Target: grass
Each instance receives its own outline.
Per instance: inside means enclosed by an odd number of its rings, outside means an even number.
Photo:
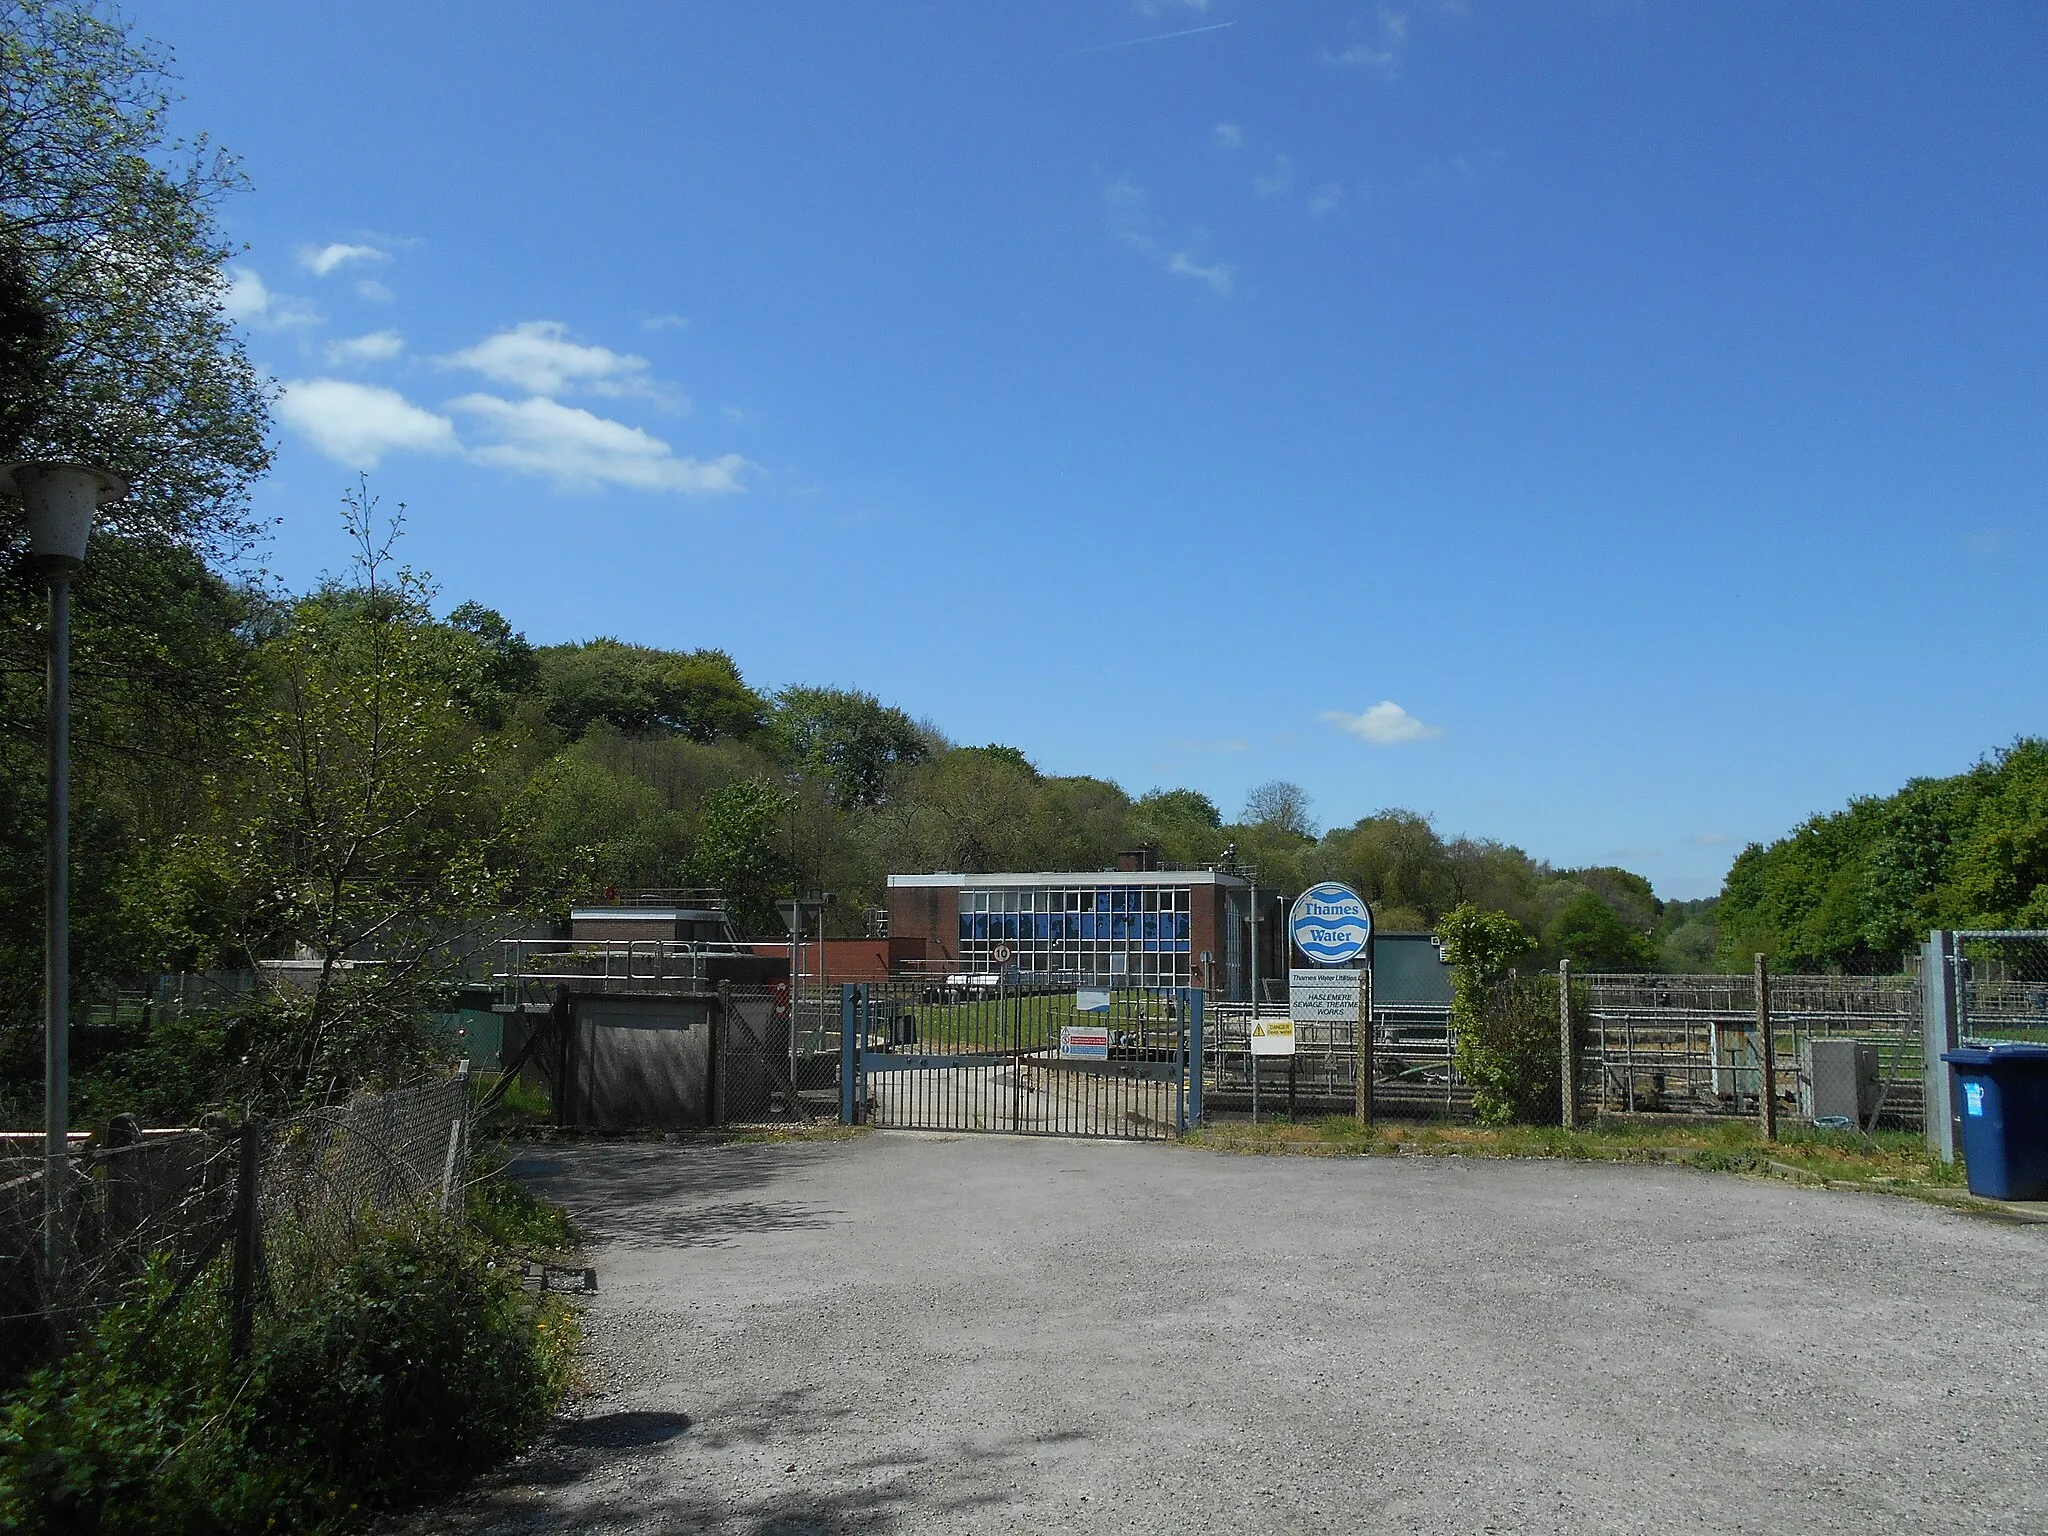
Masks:
[[[1149,1031],[1163,1047],[1178,1039],[1178,1023],[1167,1016],[1165,999],[1145,990],[1117,990],[1110,1013],[1079,1013],[1073,991],[965,1001],[954,1004],[916,1004],[917,1044],[902,1048],[929,1054],[963,1054],[977,1051],[1038,1050],[1058,1044],[1060,1027],[1077,1024],[1097,1025],[1135,1034]],[[875,1021],[877,1036],[886,1032],[886,1012],[878,1006]]]
[[[1225,1152],[1260,1155],[1454,1155],[1629,1162],[1663,1162],[1840,1187],[1939,1197],[1961,1190],[1964,1170],[1930,1156],[1919,1134],[1902,1132],[1861,1133],[1785,1127],[1776,1143],[1765,1142],[1752,1122],[1732,1120],[1604,1120],[1575,1131],[1539,1126],[1488,1127],[1428,1122],[1382,1122],[1364,1126],[1347,1116],[1292,1122],[1217,1121],[1203,1126],[1187,1138],[1190,1144]]]

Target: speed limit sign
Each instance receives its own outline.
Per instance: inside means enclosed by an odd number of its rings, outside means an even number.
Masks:
[[[994,960],[1000,964],[1009,962],[1013,956],[1013,951],[1007,943],[1002,943],[995,946],[993,953]]]

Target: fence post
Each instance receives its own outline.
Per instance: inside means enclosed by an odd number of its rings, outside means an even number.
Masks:
[[[458,1117],[451,1124],[444,1162],[444,1168],[439,1203],[439,1214],[445,1217],[449,1212],[454,1191],[457,1186],[458,1162],[461,1149],[463,1121]]]
[[[720,980],[716,985],[716,1004],[707,1010],[709,1035],[706,1048],[711,1103],[708,1107],[712,1125],[722,1127],[727,1124],[727,1071],[730,1054],[731,985],[729,980]],[[786,1015],[788,1029],[794,1034],[796,1014],[795,998],[792,992]]]
[[[1197,990],[1192,993],[1192,1011],[1189,1023],[1191,1064],[1188,1079],[1189,1101],[1188,1119],[1192,1126],[1200,1126],[1203,1117],[1204,1057],[1204,1022],[1205,992]]]
[[[1947,1164],[1956,1160],[1958,1128],[1956,1114],[1953,1069],[1940,1058],[1960,1042],[1960,1025],[1957,992],[1958,967],[1954,934],[1934,929],[1924,947],[1921,980],[1923,1017],[1924,1129],[1929,1150]]]
[[[1777,1140],[1777,1120],[1775,1048],[1769,990],[1768,958],[1760,952],[1754,958],[1755,1017],[1759,1040],[1760,1083],[1759,1112],[1761,1134],[1767,1142]]]
[[[1559,1032],[1561,1091],[1561,1124],[1565,1130],[1575,1130],[1579,1120],[1578,1062],[1575,1047],[1575,1036],[1571,996],[1571,967],[1568,957],[1559,962]]]
[[[1360,998],[1355,1036],[1354,1119],[1362,1126],[1371,1124],[1373,1112],[1374,1032],[1372,1005],[1372,971],[1369,965],[1360,973]]]
[[[855,1072],[857,1056],[855,984],[843,982],[841,1002],[840,1091],[840,1122],[849,1126],[856,1123],[855,1087]]]
[[[260,1257],[260,1234],[258,1188],[262,1121],[252,1117],[245,1119],[239,1131],[239,1154],[235,1196],[234,1227],[231,1278],[231,1357],[239,1361],[247,1357],[252,1343],[256,1278]]]

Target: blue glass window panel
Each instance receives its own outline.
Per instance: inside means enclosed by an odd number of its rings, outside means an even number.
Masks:
[[[1106,889],[1098,889],[1095,893],[1095,911],[1103,913],[1110,911],[1111,893]]]
[[[1096,927],[1098,919],[1091,913],[1085,913],[1080,916],[1080,938],[1091,940],[1096,937]]]
[[[1186,941],[1190,935],[1190,917],[1185,911],[1175,914],[1173,935],[1177,940]]]
[[[1035,916],[1035,937],[1040,940],[1047,940],[1051,935],[1051,920],[1048,914],[1040,913]]]
[[[1110,904],[1112,912],[1123,912],[1127,910],[1128,904],[1128,892],[1120,888],[1111,891]]]
[[[1005,915],[1003,936],[1007,939],[1016,939],[1019,935],[1019,919],[1015,913]]]
[[[1158,918],[1155,912],[1146,912],[1142,918],[1142,936],[1148,940],[1156,940],[1159,936]]]
[[[984,914],[976,914],[972,920],[973,926],[972,937],[976,940],[986,940],[988,936],[988,916]]]
[[[973,938],[973,921],[970,914],[962,914],[959,919],[959,936],[961,940],[967,940]]]
[[[1145,952],[1156,952],[1160,949],[1159,941],[1155,938],[1150,938],[1143,941],[1142,947]]]
[[[1175,941],[1175,948],[1177,952],[1185,954],[1190,952],[1190,941],[1184,937]]]
[[[1111,936],[1113,941],[1123,941],[1129,939],[1129,921],[1127,917],[1115,915],[1112,919],[1112,931]]]

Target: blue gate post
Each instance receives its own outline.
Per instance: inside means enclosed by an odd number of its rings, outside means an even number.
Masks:
[[[1204,1067],[1203,1044],[1205,993],[1197,989],[1190,989],[1191,1010],[1188,1027],[1189,1050],[1192,1058],[1186,1072],[1188,1087],[1188,1125],[1200,1126],[1204,1111],[1203,1088]]]
[[[857,989],[853,983],[842,983],[840,1070],[840,1123],[847,1125],[856,1124],[856,1076],[859,1046],[856,1035]]]
[[[1176,1134],[1184,1134],[1188,1128],[1186,1098],[1189,989],[1182,988],[1176,995],[1174,1015],[1177,1024],[1174,1089],[1174,1122]]]

